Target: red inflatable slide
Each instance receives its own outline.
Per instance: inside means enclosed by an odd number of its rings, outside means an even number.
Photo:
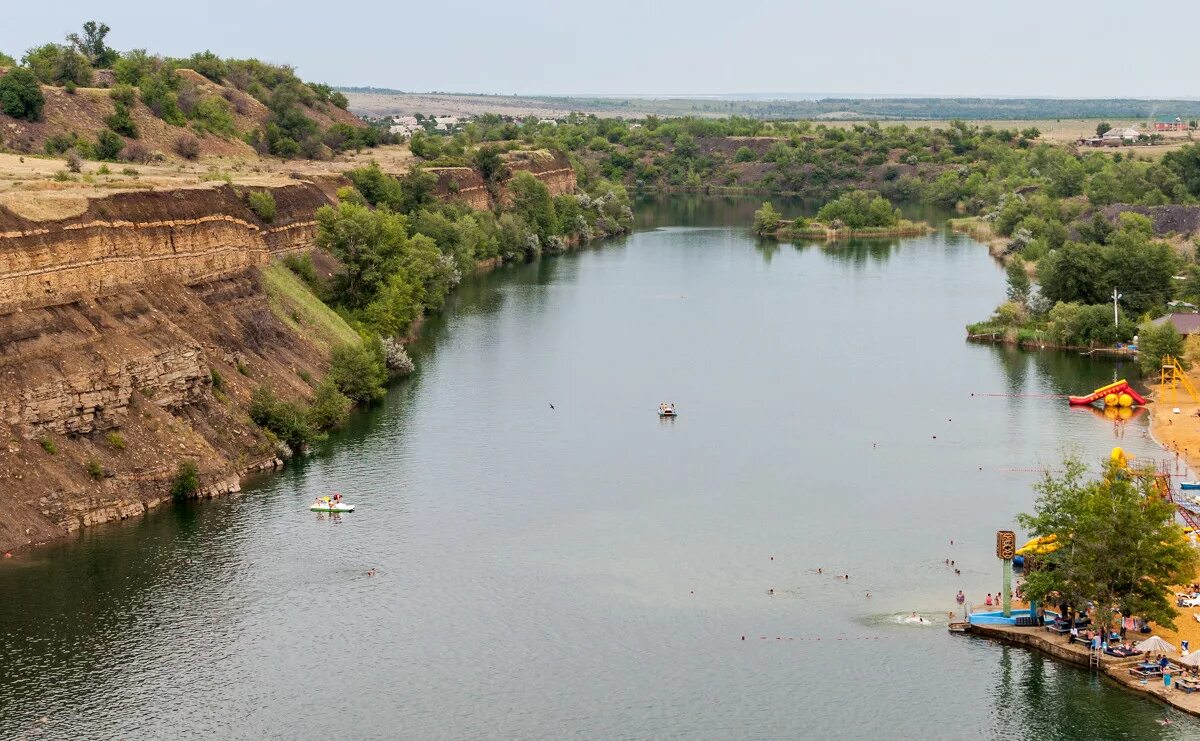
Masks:
[[[1100,388],[1085,396],[1069,396],[1069,404],[1074,405],[1090,405],[1096,402],[1105,400],[1107,396],[1113,395],[1118,397],[1116,405],[1123,401],[1119,398],[1123,395],[1129,396],[1130,403],[1120,404],[1124,406],[1139,405],[1146,405],[1146,399],[1135,391],[1126,380],[1123,379]]]

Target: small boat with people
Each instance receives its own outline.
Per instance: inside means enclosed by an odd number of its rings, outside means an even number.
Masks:
[[[355,508],[354,505],[345,503],[339,493],[335,493],[332,497],[328,496],[318,497],[310,507],[310,511],[318,512],[337,513],[353,512]]]
[[[660,417],[676,417],[677,415],[674,403],[662,402],[658,408],[658,413]]]

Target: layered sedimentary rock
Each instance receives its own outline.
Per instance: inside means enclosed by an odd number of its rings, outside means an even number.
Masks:
[[[169,499],[181,462],[197,466],[204,496],[237,492],[243,472],[280,465],[278,446],[247,415],[252,391],[265,385],[286,399],[313,393],[306,379],[320,378],[327,369],[327,349],[306,337],[303,328],[268,301],[259,269],[277,257],[310,249],[316,240],[316,209],[333,201],[343,178],[307,179],[269,188],[276,202],[276,216],[267,224],[248,207],[247,192],[264,188],[223,185],[156,192],[128,192],[82,201],[55,220],[28,218],[0,205],[0,472],[0,550],[52,539],[88,525],[139,515]],[[557,195],[575,189],[575,176],[564,156],[545,153],[512,153],[509,170],[529,169]],[[489,209],[495,196],[470,167],[438,171],[442,196]],[[495,191],[504,200],[504,182]]]
[[[0,312],[28,306],[39,306],[143,286],[165,279],[191,283],[209,280],[268,263],[272,255],[296,251],[311,245],[316,230],[314,211],[329,200],[322,190],[309,182],[271,189],[277,204],[277,215],[269,225],[257,217],[233,186],[153,192],[122,193],[90,201],[84,214],[57,221],[32,221],[0,207]]]
[[[466,205],[476,209],[489,209],[499,205],[510,205],[508,182],[515,173],[522,171],[529,172],[546,184],[552,196],[575,192],[577,185],[576,174],[567,157],[562,153],[540,150],[536,151],[516,151],[505,154],[505,165],[508,175],[491,189],[478,171],[469,167],[442,167],[429,169],[438,177],[436,191],[441,198]],[[501,203],[496,203],[498,197]]]

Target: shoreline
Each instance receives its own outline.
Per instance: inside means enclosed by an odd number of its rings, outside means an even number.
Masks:
[[[1102,677],[1115,683],[1118,687],[1150,698],[1195,717],[1200,717],[1200,693],[1188,693],[1165,687],[1161,680],[1144,680],[1133,677],[1128,670],[1137,660],[1102,655],[1099,667],[1090,665],[1089,650],[1080,645],[1057,640],[1042,628],[971,624],[966,629],[966,635],[1031,650],[1083,669],[1099,672]],[[1160,384],[1147,383],[1152,398],[1145,408],[1149,414],[1149,438],[1168,455],[1178,446],[1180,458],[1190,470],[1198,470],[1200,461],[1200,419],[1192,415],[1200,408],[1200,403],[1177,398],[1173,401],[1161,398],[1163,390]],[[1154,633],[1173,643],[1188,639],[1194,631],[1169,630],[1156,625]],[[1174,425],[1175,419],[1196,420],[1194,425]],[[1180,415],[1174,415],[1169,409],[1180,408]],[[1194,627],[1182,619],[1179,624],[1186,627]],[[1190,617],[1182,612],[1180,618]],[[1180,446],[1190,441],[1191,446]]]
[[[1149,697],[1195,717],[1200,717],[1200,693],[1186,693],[1164,685],[1162,680],[1141,680],[1129,674],[1129,668],[1138,663],[1139,658],[1121,658],[1101,655],[1099,667],[1092,667],[1089,662],[1089,650],[1080,645],[1061,641],[1057,642],[1041,627],[1017,627],[993,625],[970,625],[967,630],[967,635],[1033,650],[1065,663],[1084,669],[1098,671],[1101,676],[1114,682],[1121,688]]]
[[[117,523],[143,516],[175,503],[172,496],[166,495],[147,500],[133,496],[127,500],[119,500],[110,507],[90,511],[89,516],[70,520],[74,527],[61,530],[52,537],[8,545],[0,548],[6,558],[41,546],[62,542],[67,538],[81,534],[84,530],[111,523]],[[241,495],[243,486],[256,482],[285,468],[288,461],[274,452],[260,459],[250,461],[243,467],[201,487],[191,499],[212,499],[229,495]],[[568,240],[565,250],[543,253],[538,260],[578,251],[587,247],[602,248],[607,240],[628,235],[634,231],[632,227],[626,230],[601,236],[588,241],[577,239]],[[476,262],[470,275],[485,275],[509,264],[497,257]],[[401,339],[407,345],[420,337],[427,319],[427,315],[423,314],[414,320]],[[368,407],[356,404],[351,411],[352,416],[363,413]],[[404,377],[396,377],[388,383],[388,392],[392,389]]]

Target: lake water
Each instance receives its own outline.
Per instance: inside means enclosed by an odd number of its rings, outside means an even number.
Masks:
[[[637,234],[573,254],[505,269],[467,281],[415,350],[421,371],[309,456],[231,498],[170,509],[27,553],[0,565],[0,738],[755,738],[1187,738],[1200,733],[1200,724],[1074,669],[1017,649],[948,634],[944,626],[958,588],[979,604],[1002,584],[993,535],[1031,505],[1035,468],[1054,465],[1066,450],[1097,460],[1118,443],[1139,456],[1156,454],[1141,417],[1123,427],[1050,397],[981,395],[1084,393],[1133,369],[1064,353],[1032,353],[965,343],[963,325],[986,315],[1003,296],[1003,273],[980,245],[955,234],[826,246],[759,243],[746,232],[755,202],[676,197],[641,203]],[[359,509],[338,521],[306,511],[313,498],[337,490]],[[678,404],[679,419],[661,421],[654,410],[664,400]],[[932,627],[903,623],[912,610],[929,617]]]

